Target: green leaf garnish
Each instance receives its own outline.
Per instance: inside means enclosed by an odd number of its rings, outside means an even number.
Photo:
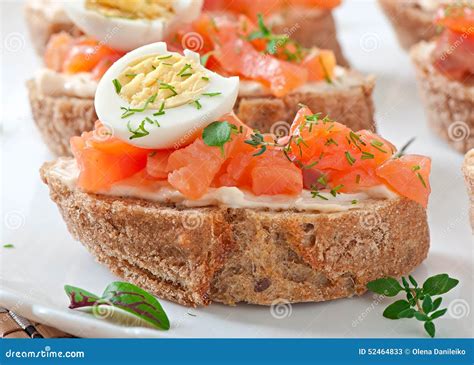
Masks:
[[[434,295],[440,295],[445,293],[449,291],[456,286],[459,282],[459,280],[452,278],[450,278],[448,274],[440,274],[431,277],[426,280],[423,285],[423,290],[425,294]]]
[[[393,278],[388,277],[386,278],[382,278],[372,281],[367,284],[367,288],[372,291],[379,294],[391,297],[396,295],[404,289],[400,285],[397,280]]]
[[[113,282],[106,287],[101,297],[80,288],[67,285],[63,286],[70,300],[69,308],[73,309],[89,307],[94,307],[100,305],[106,305],[119,308],[135,316],[159,329],[168,330],[170,326],[169,320],[161,305],[155,297],[142,289],[132,284],[124,282]]]
[[[395,296],[401,292],[405,292],[406,300],[398,300],[388,306],[383,312],[383,316],[390,319],[395,320],[404,318],[408,319],[415,318],[416,320],[424,322],[424,328],[430,337],[434,337],[436,332],[433,321],[442,316],[447,312],[447,308],[438,310],[443,299],[439,297],[433,300],[432,296],[444,294],[456,286],[460,282],[456,279],[450,278],[448,274],[441,274],[430,277],[426,280],[420,289],[417,282],[410,274],[408,280],[404,277],[401,278],[402,286],[397,279],[389,277],[375,280],[368,283],[367,288],[373,292],[387,296]]]
[[[168,55],[157,57],[158,60],[162,60],[171,58],[173,56],[170,54]]]
[[[12,244],[5,244],[4,243],[3,248],[14,248],[14,245]]]
[[[390,305],[384,310],[383,315],[386,318],[393,319],[397,319],[399,318],[399,314],[410,308],[410,304],[405,300],[399,300],[397,301],[396,301]]]
[[[224,145],[231,140],[231,136],[234,132],[236,134],[242,131],[236,126],[225,121],[216,121],[206,127],[203,131],[202,136],[203,140],[206,145],[215,147],[219,147],[224,156]]]

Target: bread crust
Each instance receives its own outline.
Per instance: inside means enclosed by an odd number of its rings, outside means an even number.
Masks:
[[[355,71],[348,71],[347,76],[343,77],[341,82],[337,81],[333,84],[329,84],[324,81],[313,84],[310,88],[306,87],[300,90],[296,90],[281,98],[268,95],[263,96],[255,95],[239,95],[236,105],[234,109],[239,118],[256,129],[273,132],[283,121],[288,129],[301,104],[307,105],[312,111],[326,115],[337,121],[346,125],[355,131],[364,129],[375,130],[374,109],[372,94],[375,84],[375,79],[371,76],[365,77]],[[350,78],[352,82],[345,82],[344,78]]]
[[[413,45],[423,40],[429,40],[436,36],[436,27],[433,23],[433,13],[424,10],[415,3],[406,1],[396,0],[379,0],[379,4],[393,26],[400,44],[405,50],[409,50]]]
[[[46,17],[44,10],[33,6],[31,1],[27,1],[24,8],[25,19],[28,30],[30,34],[30,38],[36,51],[39,56],[43,56],[48,42],[52,35],[64,31],[76,37],[83,33],[70,21],[53,22]]]
[[[470,218],[471,226],[474,233],[474,149],[471,149],[465,156],[462,170],[464,175],[468,193],[470,201]]]
[[[425,209],[415,202],[402,198],[360,202],[359,209],[346,212],[326,213],[257,210],[219,207],[185,208],[136,199],[86,194],[68,185],[54,170],[55,162],[44,163],[41,169],[42,180],[49,186],[51,198],[57,205],[73,237],[83,243],[98,261],[108,266],[112,272],[148,290],[159,297],[188,306],[204,306],[214,301],[230,305],[242,302],[264,305],[272,305],[279,301],[296,302],[314,302],[364,294],[367,281],[386,276],[399,276],[410,272],[426,258],[429,246],[429,233]]]
[[[443,139],[458,151],[464,153],[474,147],[474,86],[457,81],[449,79],[440,73],[432,64],[430,51],[434,46],[433,42],[421,42],[413,47],[410,53],[416,69],[419,90],[425,105],[425,111],[430,127]]]
[[[45,143],[53,153],[59,156],[66,156],[71,155],[70,144],[69,142],[71,137],[79,135],[83,132],[92,130],[97,119],[94,106],[94,100],[92,99],[63,96],[55,97],[42,94],[38,89],[34,80],[28,80],[27,86],[31,109],[34,120],[40,132]]]

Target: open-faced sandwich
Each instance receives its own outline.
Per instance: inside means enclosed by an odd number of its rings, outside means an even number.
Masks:
[[[348,66],[342,53],[341,48],[337,40],[335,23],[332,15],[331,10],[340,4],[341,0],[267,0],[234,0],[230,1],[216,0],[204,0],[204,6],[207,11],[232,13],[237,14],[246,14],[255,21],[258,13],[268,16],[277,33],[284,33],[293,37],[306,47],[319,47],[333,50],[340,65]],[[46,0],[28,0],[25,9],[26,19],[34,46],[41,56],[50,38],[53,34],[64,31],[77,37],[82,31],[80,25],[70,17],[63,7],[66,1]],[[67,2],[85,3],[90,8],[100,7],[107,10],[113,16],[120,16],[129,18],[131,14],[136,16],[143,12],[144,16],[158,10],[168,13],[179,12],[180,17],[187,18],[192,11],[180,12],[188,4],[200,8],[203,0],[171,0],[135,1],[121,0],[117,1],[105,0],[72,0]]]
[[[256,23],[258,14],[263,15],[272,29],[277,34],[285,34],[301,44],[303,46],[308,48],[315,47],[332,50],[336,57],[337,63],[343,66],[348,66],[348,62],[344,56],[338,41],[335,23],[334,19],[332,15],[332,10],[341,4],[342,0],[234,0],[230,1],[226,0],[204,0],[204,9],[209,12],[218,13],[229,13],[237,15],[245,15]]]
[[[178,32],[174,40],[177,47],[187,44],[182,40],[189,34],[198,34],[201,41],[199,49],[207,67],[223,75],[239,76],[241,80],[239,95],[234,111],[243,122],[262,131],[268,132],[284,123],[289,126],[301,103],[307,105],[312,109],[331,116],[355,130],[364,129],[375,129],[372,96],[374,78],[337,65],[333,51],[313,47],[308,49],[285,34],[275,34],[260,14],[256,15],[258,20],[255,24],[247,16],[231,17],[224,15],[216,15],[204,14],[188,27]]]
[[[306,48],[284,35],[276,35],[266,25],[259,14],[257,25],[244,16],[236,17],[224,15],[215,17],[205,14],[187,26],[183,26],[171,36],[174,49],[181,50],[187,46],[201,51],[206,67],[223,75],[241,77],[239,96],[234,109],[240,119],[251,126],[265,132],[271,131],[286,132],[300,103],[336,118],[353,129],[375,129],[372,95],[375,79],[337,65],[333,51],[314,48]],[[45,52],[46,67],[38,72],[34,81],[29,82],[29,92],[34,118],[51,150],[60,155],[69,154],[69,138],[92,129],[96,118],[93,100],[98,80],[109,65],[124,53],[110,48],[120,46],[121,50],[130,50],[137,44],[134,38],[128,39],[129,32],[118,32],[112,37],[116,42],[97,42],[92,39],[102,39],[112,26],[108,18],[98,17],[103,26],[94,25],[91,20],[85,21],[82,28],[93,37],[74,38],[64,32],[52,36]],[[80,24],[90,11],[81,8],[75,2],[70,17]],[[141,29],[141,22],[132,25]]]
[[[474,147],[474,1],[460,1],[439,10],[435,22],[439,26],[444,28],[441,34],[436,40],[429,42],[421,42],[412,48],[411,56],[416,68],[420,91],[424,101],[428,121],[433,130],[457,150],[464,153]]]
[[[470,207],[471,205],[470,217],[471,225],[474,231],[474,148],[466,154],[464,161],[463,167],[463,171],[467,187],[468,192],[470,199]]]
[[[409,50],[415,44],[423,40],[428,41],[437,35],[437,29],[433,22],[433,18],[437,9],[444,4],[454,3],[457,0],[379,0],[381,7],[393,26],[397,35],[400,44],[404,49]]]
[[[156,43],[134,50],[112,65],[99,82],[95,103],[99,119],[94,130],[71,139],[74,158],[62,158],[42,165],[41,174],[71,233],[116,274],[139,285],[160,297],[190,306],[206,305],[214,301],[230,304],[245,302],[267,305],[282,298],[291,302],[322,301],[364,293],[367,282],[384,276],[398,276],[411,271],[426,257],[429,246],[429,232],[425,210],[430,192],[430,158],[416,155],[399,155],[391,143],[367,130],[357,132],[303,106],[297,113],[288,136],[280,138],[250,129],[233,114],[233,105],[238,95],[239,81],[237,77],[226,78],[203,67],[198,54],[187,50],[183,54],[168,51],[165,43]]]
[[[80,1],[60,2],[61,11],[67,12],[67,18],[79,27],[83,35],[75,37],[64,31],[51,35],[44,52],[45,67],[37,72],[33,80],[28,81],[29,96],[33,117],[46,143],[56,155],[70,155],[69,139],[84,132],[92,129],[97,118],[95,112],[93,100],[98,81],[108,67],[126,52],[145,44],[160,40],[176,32],[177,28],[195,19],[201,12],[202,0],[179,0],[146,4],[139,1],[126,1],[88,0]],[[33,9],[47,11],[51,5],[47,0],[42,8],[37,2]],[[56,12],[59,5],[55,2]]]

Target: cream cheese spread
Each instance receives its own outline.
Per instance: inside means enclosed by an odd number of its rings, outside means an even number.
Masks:
[[[310,191],[304,190],[297,196],[280,195],[268,196],[257,196],[247,191],[234,187],[210,188],[204,196],[197,200],[189,200],[165,181],[157,181],[145,179],[140,173],[115,184],[110,188],[97,193],[103,195],[142,199],[161,203],[174,204],[186,207],[196,207],[223,206],[233,208],[244,208],[278,210],[315,211],[324,212],[339,212],[359,208],[361,203],[368,200],[395,199],[399,196],[383,185],[378,186],[353,194],[347,194],[343,193],[333,196],[328,192],[320,192],[320,194],[328,199],[313,198]],[[57,161],[52,172],[72,189],[76,188],[76,183],[79,173],[75,160],[62,158]]]

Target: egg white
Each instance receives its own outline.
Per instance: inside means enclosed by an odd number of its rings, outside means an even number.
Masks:
[[[164,40],[170,34],[182,25],[193,21],[200,15],[203,3],[203,0],[175,0],[173,4],[174,15],[170,20],[158,19],[151,20],[145,19],[130,19],[119,17],[114,17],[106,16],[94,10],[86,9],[84,0],[72,0],[64,2],[65,10],[71,20],[88,35],[117,50],[130,51],[141,46],[151,43]]]
[[[148,109],[143,112],[138,112],[125,119],[122,118],[123,111],[120,107],[129,107],[128,102],[118,95],[112,81],[117,78],[130,63],[139,58],[149,55],[161,55],[176,54],[168,51],[166,43],[158,42],[137,49],[127,54],[111,66],[99,82],[95,97],[95,107],[99,120],[111,128],[114,136],[128,143],[142,148],[159,149],[175,148],[183,145],[205,127],[222,116],[232,111],[238,94],[239,86],[239,77],[233,77],[227,78],[206,69],[209,80],[208,86],[203,93],[218,92],[222,94],[215,96],[200,96],[201,110],[192,104],[187,104],[165,110],[165,115],[153,116],[157,109]],[[159,122],[160,126],[154,124],[146,123],[146,129],[150,134],[141,138],[129,139],[134,134],[129,131],[128,122],[133,129],[137,128],[146,117]],[[184,55],[199,62],[199,54],[185,49]]]

